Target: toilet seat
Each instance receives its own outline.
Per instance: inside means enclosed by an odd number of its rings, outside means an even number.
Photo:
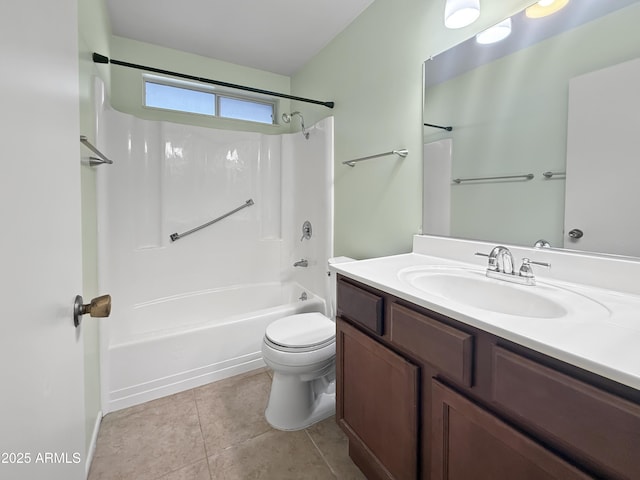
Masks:
[[[266,330],[264,339],[267,344],[278,350],[290,352],[299,352],[317,350],[322,348],[335,342],[335,323],[319,312],[312,312],[288,316],[271,323]]]

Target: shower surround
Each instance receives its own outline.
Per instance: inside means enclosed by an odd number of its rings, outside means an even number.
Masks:
[[[325,311],[327,294],[327,259],[332,255],[333,195],[333,118],[328,118],[309,128],[308,140],[301,133],[272,135],[223,130],[144,120],[114,111],[103,104],[98,119],[98,143],[115,164],[101,166],[98,174],[99,288],[114,297],[111,317],[100,322],[103,408],[106,413],[263,366],[260,347],[266,325],[281,316],[308,311]],[[245,204],[250,198],[255,203],[193,234],[171,242],[170,234],[188,231]],[[309,220],[313,227],[313,237],[301,241],[303,221]],[[293,267],[295,261],[307,259],[309,267]],[[299,299],[305,291],[308,300]]]

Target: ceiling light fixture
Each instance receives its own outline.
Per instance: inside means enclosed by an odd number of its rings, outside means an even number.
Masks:
[[[525,13],[528,18],[541,18],[556,13],[568,4],[570,0],[540,0],[535,4],[529,7],[525,11]]]
[[[476,42],[480,44],[490,44],[498,42],[506,38],[510,35],[512,28],[511,18],[507,18],[501,22],[483,31],[476,35]]]
[[[479,0],[446,0],[444,18],[444,23],[447,28],[456,29],[465,27],[473,23],[480,16],[480,7]]]

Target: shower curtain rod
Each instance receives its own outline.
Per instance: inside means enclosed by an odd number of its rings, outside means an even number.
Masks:
[[[113,59],[94,52],[93,57],[94,63],[108,64],[109,63],[130,68],[138,69],[161,74],[169,75],[177,77],[230,88],[273,96],[309,103],[320,105],[330,108],[333,108],[335,104],[331,101],[326,102],[265,90],[226,82],[204,78],[167,70],[135,64]]]

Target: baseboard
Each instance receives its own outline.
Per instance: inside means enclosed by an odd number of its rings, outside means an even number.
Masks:
[[[112,412],[194,388],[216,381],[265,367],[263,360],[252,355],[243,362],[236,364],[222,368],[206,368],[162,378],[152,382],[109,393],[108,411]]]
[[[94,456],[96,447],[98,434],[103,416],[103,412],[99,411],[97,415],[91,439],[86,456],[85,467],[85,478],[88,478],[92,461]]]

